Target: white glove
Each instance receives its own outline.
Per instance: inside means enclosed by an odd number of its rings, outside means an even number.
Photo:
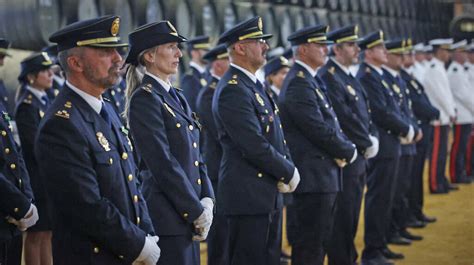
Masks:
[[[146,265],[155,265],[159,259],[161,254],[161,251],[157,243],[159,240],[158,236],[152,236],[148,235],[145,239],[145,242],[143,248],[141,252],[137,258],[133,263],[133,265],[137,265],[141,264]]]
[[[354,150],[354,153],[349,163],[351,164],[352,163],[356,160],[358,155],[356,147]],[[355,145],[353,146],[355,147]]]
[[[211,198],[206,197],[202,199],[201,200],[201,205],[202,205],[204,209],[202,214],[193,222],[196,230],[197,234],[193,236],[193,240],[196,241],[202,241],[206,239],[213,221],[213,210],[214,204]]]
[[[368,159],[375,157],[377,155],[379,148],[379,139],[372,135],[369,135],[369,139],[371,140],[372,144],[372,145],[365,150],[364,155],[365,158]]]
[[[405,137],[400,137],[400,142],[402,145],[411,144],[415,135],[415,133],[414,129],[412,125],[410,125],[408,133]]]
[[[296,166],[292,177],[289,183],[287,184],[281,181],[278,181],[277,186],[279,192],[282,193],[289,193],[294,192],[299,184],[301,179],[299,173],[298,168],[297,170]]]
[[[37,209],[35,205],[31,204],[29,209],[28,211],[22,219],[18,220],[15,219],[11,217],[8,217],[7,220],[8,222],[13,224],[17,226],[17,228],[21,231],[25,231],[30,227],[34,225],[38,221],[39,217]]]

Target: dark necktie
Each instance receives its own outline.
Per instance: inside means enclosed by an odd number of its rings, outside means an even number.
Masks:
[[[179,98],[175,89],[176,88],[170,87],[169,92],[172,97],[181,108],[183,108],[183,107]]]
[[[102,107],[99,114],[100,114],[100,115],[108,125],[110,128],[111,126],[111,121],[110,116],[107,110],[106,106],[102,101]]]
[[[49,104],[49,98],[45,95],[44,94],[41,98],[42,103],[46,106],[50,105]]]
[[[263,95],[264,93],[265,95],[264,90],[263,86],[259,80],[257,80],[256,85],[257,91]]]

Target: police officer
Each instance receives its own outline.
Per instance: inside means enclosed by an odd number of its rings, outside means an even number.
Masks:
[[[229,67],[229,62],[227,48],[224,44],[220,44],[212,49],[202,57],[210,64],[208,83],[199,92],[197,99],[197,111],[199,120],[202,125],[201,144],[203,156],[214,191],[217,194],[219,178],[219,170],[222,154],[222,149],[219,142],[218,134],[212,113],[212,101],[217,84]],[[207,240],[208,265],[224,265],[229,264],[228,251],[228,235],[227,220],[223,214],[219,204],[220,199],[217,199],[216,211],[210,231]]]
[[[285,78],[289,70],[290,66],[288,59],[282,56],[277,56],[279,57],[274,58],[264,65],[263,69],[265,77],[265,81],[264,83],[265,89],[270,96],[272,96],[275,101],[277,101]]]
[[[29,228],[25,238],[25,260],[26,264],[52,264],[51,236],[51,220],[49,212],[50,208],[47,201],[47,195],[44,186],[44,181],[40,176],[38,169],[38,165],[34,156],[34,141],[38,128],[39,124],[49,105],[50,101],[46,91],[52,87],[53,79],[53,72],[51,69],[53,63],[46,52],[36,53],[24,59],[21,63],[21,72],[18,79],[23,89],[23,94],[18,98],[15,114],[18,131],[22,147],[22,152],[27,168],[30,177],[32,189],[35,195],[35,201],[41,218],[33,227]]]
[[[357,24],[334,30],[328,34],[328,40],[335,42],[331,49],[333,54],[327,62],[318,72],[328,89],[328,95],[339,121],[341,128],[350,140],[355,144],[358,151],[358,157],[353,163],[343,168],[342,190],[338,194],[333,231],[330,241],[328,256],[329,264],[351,264],[356,262],[358,254],[354,242],[357,229],[366,175],[367,160],[375,156],[378,151],[377,131],[371,120],[369,103],[365,90],[354,76],[350,72],[349,67],[357,63],[360,50],[357,44],[359,40]]]
[[[389,226],[395,187],[400,152],[400,139],[411,143],[414,136],[414,128],[402,118],[399,107],[387,82],[384,78],[381,66],[387,62],[387,58],[382,31],[377,31],[369,34],[358,44],[364,52],[364,62],[360,65],[357,75],[358,79],[367,92],[371,109],[372,119],[377,128],[379,135],[379,151],[376,157],[372,158],[369,162],[367,177],[367,191],[365,197],[365,233],[364,237],[365,247],[362,254],[362,264],[392,264],[385,258],[404,258],[401,254],[392,252],[387,246],[386,232]]]
[[[6,110],[10,113],[11,111],[10,107],[11,108],[10,104],[8,95],[7,90],[4,84],[3,80],[0,79],[0,101],[4,106]],[[5,57],[11,57],[11,56],[8,52],[8,50],[11,44],[8,40],[1,38],[0,39],[0,67],[4,65],[4,61]]]
[[[417,79],[414,74],[410,74],[414,60],[412,53],[407,53],[403,55],[403,67],[400,71],[400,76],[405,82],[409,91],[408,95],[412,103],[413,112],[416,118],[418,127],[422,130],[423,138],[416,143],[416,153],[413,159],[413,166],[412,168],[410,189],[408,197],[410,210],[407,225],[409,227],[419,228],[424,227],[426,223],[436,222],[436,218],[425,215],[423,211],[423,182],[425,160],[429,155],[431,143],[432,129],[430,122],[439,118],[439,111],[430,102],[424,91],[422,84]],[[409,46],[405,48],[409,50]]]
[[[292,264],[322,264],[327,250],[326,242],[330,239],[330,233],[334,219],[334,211],[337,192],[341,189],[341,168],[356,160],[357,152],[355,147],[342,132],[327,95],[326,88],[319,77],[316,77],[316,69],[324,64],[327,53],[327,44],[331,42],[326,39],[327,25],[318,25],[301,29],[292,34],[288,38],[293,48],[295,56],[295,63],[285,79],[279,99],[281,111],[282,121],[292,156],[296,165],[301,171],[302,182],[294,195],[294,204],[297,223],[296,239],[292,249]]]
[[[466,172],[469,177],[474,181],[474,120],[473,123],[473,129],[471,132],[470,139],[468,145],[467,153],[466,160],[467,158],[466,167]],[[465,64],[467,68],[469,79],[470,84],[474,84],[474,42],[471,41],[467,48],[468,54],[468,58]]]
[[[59,61],[66,74],[67,80],[65,86],[49,108],[41,122],[35,144],[35,155],[53,206],[53,259],[55,264],[129,264],[135,262],[141,262],[145,264],[155,264],[161,252],[156,243],[158,239],[154,234],[153,228],[141,190],[127,129],[122,126],[109,103],[102,100],[101,94],[118,81],[121,58],[116,48],[128,45],[120,42],[119,32],[120,18],[116,16],[105,16],[73,23],[56,32],[50,37],[50,41],[58,44]]]
[[[464,65],[467,60],[467,53],[466,51],[467,41],[463,40],[453,44],[451,48],[453,49],[452,60],[447,70],[447,73],[457,112],[456,113],[457,115],[453,130],[453,139],[450,156],[450,177],[451,183],[470,183],[471,179],[467,177],[465,168],[467,148],[469,138],[474,120],[474,98],[472,89],[473,85],[469,80],[468,72],[464,67]]]
[[[157,264],[197,265],[200,261],[199,242],[206,239],[212,222],[214,203],[214,194],[199,147],[200,126],[183,95],[170,85],[170,76],[177,73],[180,58],[182,54],[177,44],[186,41],[168,20],[141,26],[128,35],[131,46],[125,63],[131,64],[127,72],[127,94],[129,98],[127,113],[132,135],[137,147],[137,153],[140,159],[140,171],[144,184],[144,193],[147,200],[156,232],[160,237],[159,245],[162,250],[162,256]],[[141,80],[136,75],[137,68],[144,68],[145,74]]]
[[[190,69],[183,77],[181,81],[181,88],[192,110],[192,111],[196,111],[196,102],[199,91],[207,84],[206,69],[206,62],[203,57],[209,50],[211,48],[210,43],[210,38],[207,36],[199,36],[194,38],[187,41],[187,48],[188,54],[191,59],[189,65]]]
[[[212,109],[223,153],[219,174],[219,182],[218,197],[229,226],[229,252],[230,264],[247,265],[263,265],[278,264],[280,260],[281,240],[281,220],[282,198],[280,192],[291,192],[295,190],[300,180],[298,171],[290,160],[280,121],[278,108],[274,102],[265,92],[261,83],[256,79],[255,72],[265,63],[265,54],[268,48],[265,40],[273,35],[263,33],[262,17],[255,17],[238,24],[221,35],[218,43],[226,43],[231,63],[229,69],[220,80],[213,98]]]
[[[51,88],[46,91],[46,92],[48,96],[51,101],[58,95],[63,86],[65,81],[62,70],[59,64],[58,65],[58,61],[57,54],[58,56],[57,44],[53,44],[42,49],[42,52],[46,52],[53,64],[51,68],[53,72],[53,84]]]
[[[404,245],[410,245],[412,240],[422,240],[421,236],[414,235],[406,231],[409,213],[408,198],[407,196],[410,188],[411,180],[410,178],[413,165],[413,159],[416,153],[416,147],[415,143],[421,140],[423,136],[421,129],[418,128],[416,120],[412,110],[412,103],[409,97],[409,91],[406,84],[400,76],[400,71],[402,67],[402,56],[406,51],[405,49],[407,41],[402,39],[398,39],[385,42],[387,53],[387,61],[383,66],[383,77],[387,82],[389,86],[391,94],[399,106],[401,115],[405,122],[411,125],[414,129],[416,134],[412,142],[401,140],[401,152],[394,188],[395,192],[393,200],[392,213],[390,222],[390,226],[387,231],[387,236],[389,244]]]
[[[424,73],[426,70],[427,65],[428,67],[428,62],[426,56],[426,47],[423,42],[421,42],[413,46],[414,54],[414,59],[415,59],[413,64],[410,68],[414,76],[418,81],[419,82],[423,82],[422,78],[424,78]]]
[[[433,46],[434,58],[430,61],[430,65],[427,69],[423,80],[423,84],[426,93],[430,101],[440,112],[440,119],[433,122],[434,129],[433,134],[433,146],[430,160],[429,181],[430,192],[436,194],[443,193],[447,193],[451,190],[457,189],[457,187],[448,183],[445,174],[445,168],[447,157],[447,151],[449,128],[450,124],[455,121],[456,117],[455,105],[445,65],[450,59],[450,50],[453,39],[436,39],[429,42]]]

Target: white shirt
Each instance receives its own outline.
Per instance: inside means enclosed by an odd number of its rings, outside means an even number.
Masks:
[[[165,81],[158,77],[154,75],[147,71],[146,70],[145,74],[151,77],[157,81],[168,93],[171,87],[171,84],[167,81]]]
[[[239,70],[249,77],[256,85],[257,82],[257,77],[253,74],[247,70],[235,64],[231,63],[230,65],[235,68]]]
[[[424,60],[422,64],[421,62],[416,61],[411,68],[412,68],[412,70],[411,72],[416,79],[421,83],[423,83],[424,74],[425,74],[427,66],[423,63],[425,62]]]
[[[203,74],[206,70],[206,68],[198,64],[193,61],[192,61],[189,63],[190,67],[196,68],[194,69],[198,70],[199,73]]]
[[[441,125],[450,125],[450,117],[454,117],[456,114],[455,109],[455,105],[448,78],[447,72],[443,62],[436,58],[433,58],[429,67],[426,69],[423,80],[423,84],[426,93],[430,101],[440,112],[440,120]]]
[[[367,64],[373,68],[374,69],[375,69],[377,73],[381,76],[383,75],[383,71],[381,67],[378,67],[372,64],[368,63]]]
[[[316,69],[314,69],[309,66],[303,62],[299,60],[295,60],[295,62],[299,64],[303,67],[309,72],[312,77],[315,77],[317,73]]]
[[[457,115],[456,124],[469,124],[474,122],[474,97],[473,84],[469,82],[469,74],[467,70],[465,70],[464,66],[459,63],[453,60],[447,71],[448,77],[454,100],[457,111]]]
[[[270,87],[273,92],[274,92],[278,97],[280,93],[280,89],[279,89],[273,85],[270,86]]]
[[[100,113],[102,106],[103,102],[102,97],[101,95],[99,99],[81,90],[73,85],[68,81],[66,81],[67,86],[69,87],[82,98],[86,101],[97,114],[101,114]]]
[[[45,96],[47,96],[46,92],[32,87],[28,85],[27,84],[26,89],[29,91],[37,98],[40,99],[38,100],[44,104],[46,104],[46,102],[44,102],[42,98]]]

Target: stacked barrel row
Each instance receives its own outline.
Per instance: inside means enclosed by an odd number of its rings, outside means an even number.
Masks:
[[[328,24],[333,28],[350,24],[359,24],[362,34],[381,28],[389,37],[410,36],[417,40],[425,40],[436,37],[448,35],[448,26],[453,17],[453,4],[442,0],[283,0],[261,1],[223,0],[2,0],[0,4],[0,37],[5,37],[13,41],[13,46],[20,49],[37,50],[46,45],[48,36],[59,28],[75,21],[95,17],[106,14],[116,14],[121,16],[121,33],[124,37],[134,28],[145,23],[167,19],[172,21],[182,35],[189,37],[205,34],[215,38],[221,33],[235,24],[252,16],[259,15],[265,19],[265,31],[273,33],[275,37],[271,40],[271,46],[287,46],[286,37],[298,28],[319,23]]]

